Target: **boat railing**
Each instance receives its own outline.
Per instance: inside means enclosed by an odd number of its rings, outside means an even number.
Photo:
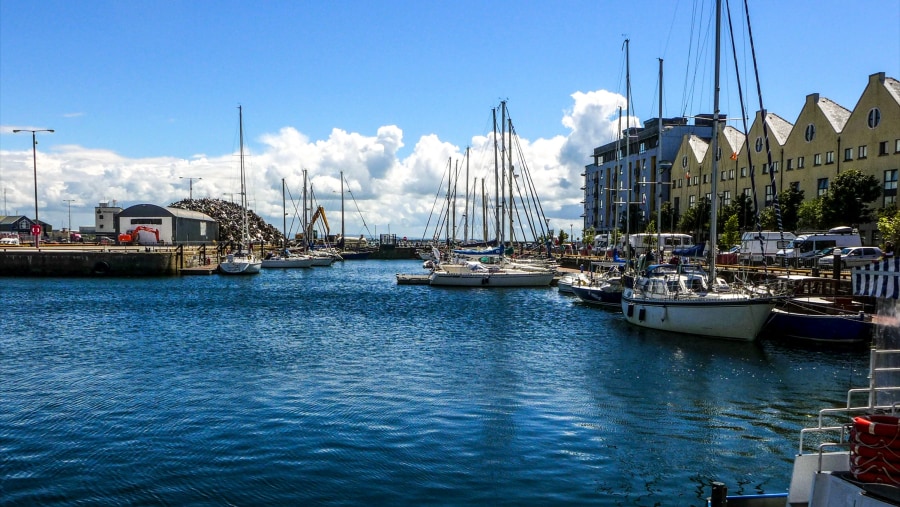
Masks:
[[[825,439],[828,434],[838,436],[838,442],[819,442],[814,449],[821,456],[825,448],[849,448],[849,428],[852,423],[851,418],[856,415],[873,414],[878,413],[896,415],[900,406],[900,400],[889,403],[879,403],[879,394],[888,395],[900,395],[900,385],[882,385],[886,382],[882,377],[892,373],[896,375],[900,372],[900,350],[892,349],[879,350],[874,348],[870,352],[869,386],[864,388],[852,388],[848,390],[846,406],[842,407],[821,409],[818,414],[817,426],[801,429],[799,448],[799,454],[804,454],[809,438],[815,435]],[[859,399],[865,396],[865,402]],[[890,363],[884,366],[878,366],[885,363]]]

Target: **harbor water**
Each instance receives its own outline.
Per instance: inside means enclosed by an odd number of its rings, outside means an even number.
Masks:
[[[868,351],[803,348],[765,339],[749,345],[631,328],[617,312],[586,306],[554,289],[460,289],[397,285],[394,274],[421,272],[421,261],[368,261],[343,262],[327,268],[268,271],[252,277],[90,278],[6,278],[0,287],[5,314],[0,321],[0,505],[544,505],[703,506],[713,480],[727,483],[730,495],[786,492],[800,428],[814,424],[816,411],[844,403],[847,387],[866,385]]]

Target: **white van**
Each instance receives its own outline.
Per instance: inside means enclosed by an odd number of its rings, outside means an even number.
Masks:
[[[15,236],[17,237],[4,237],[0,238],[0,245],[5,246],[16,246],[20,245],[19,237]]]
[[[677,249],[687,249],[694,246],[693,237],[687,234],[671,233],[662,233],[656,234],[646,233],[630,234],[628,238],[635,255],[640,255],[656,248],[658,240],[663,251],[668,254]],[[624,236],[621,240],[621,247],[624,247],[625,241]]]
[[[777,252],[776,257],[779,262],[793,264],[806,264],[820,256],[821,252],[826,249],[853,247],[862,246],[860,235],[850,227],[836,227],[824,233],[814,233],[797,236],[787,247]]]
[[[745,232],[742,236],[738,256],[740,264],[773,264],[776,260],[776,255],[779,250],[784,250],[796,236],[790,232],[766,231],[759,231],[757,232]]]

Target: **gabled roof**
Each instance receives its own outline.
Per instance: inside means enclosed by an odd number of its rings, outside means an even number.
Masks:
[[[900,83],[897,79],[886,77],[884,80],[885,87],[892,96],[897,103],[900,104]]]
[[[729,150],[722,150],[722,153],[727,153],[729,157],[733,153],[739,152],[741,147],[745,141],[746,137],[744,134],[735,128],[727,125],[722,131],[722,133],[729,145]]]
[[[779,116],[771,112],[767,112],[766,117],[766,124],[767,122],[769,132],[774,136],[777,143],[782,146],[784,145],[793,128],[793,125]]]
[[[831,100],[821,96],[816,103],[823,115],[829,122],[836,133],[841,133],[850,116],[851,111]]]
[[[701,162],[709,148],[710,145],[708,140],[699,137],[692,134],[688,136],[687,142],[688,146],[693,154],[697,163]]]

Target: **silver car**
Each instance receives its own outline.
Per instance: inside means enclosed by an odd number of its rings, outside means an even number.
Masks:
[[[883,256],[882,251],[877,247],[848,247],[840,250],[840,262],[841,268],[853,267],[866,265],[878,260]],[[832,269],[834,260],[834,255],[830,254],[826,254],[818,259],[818,267]]]

